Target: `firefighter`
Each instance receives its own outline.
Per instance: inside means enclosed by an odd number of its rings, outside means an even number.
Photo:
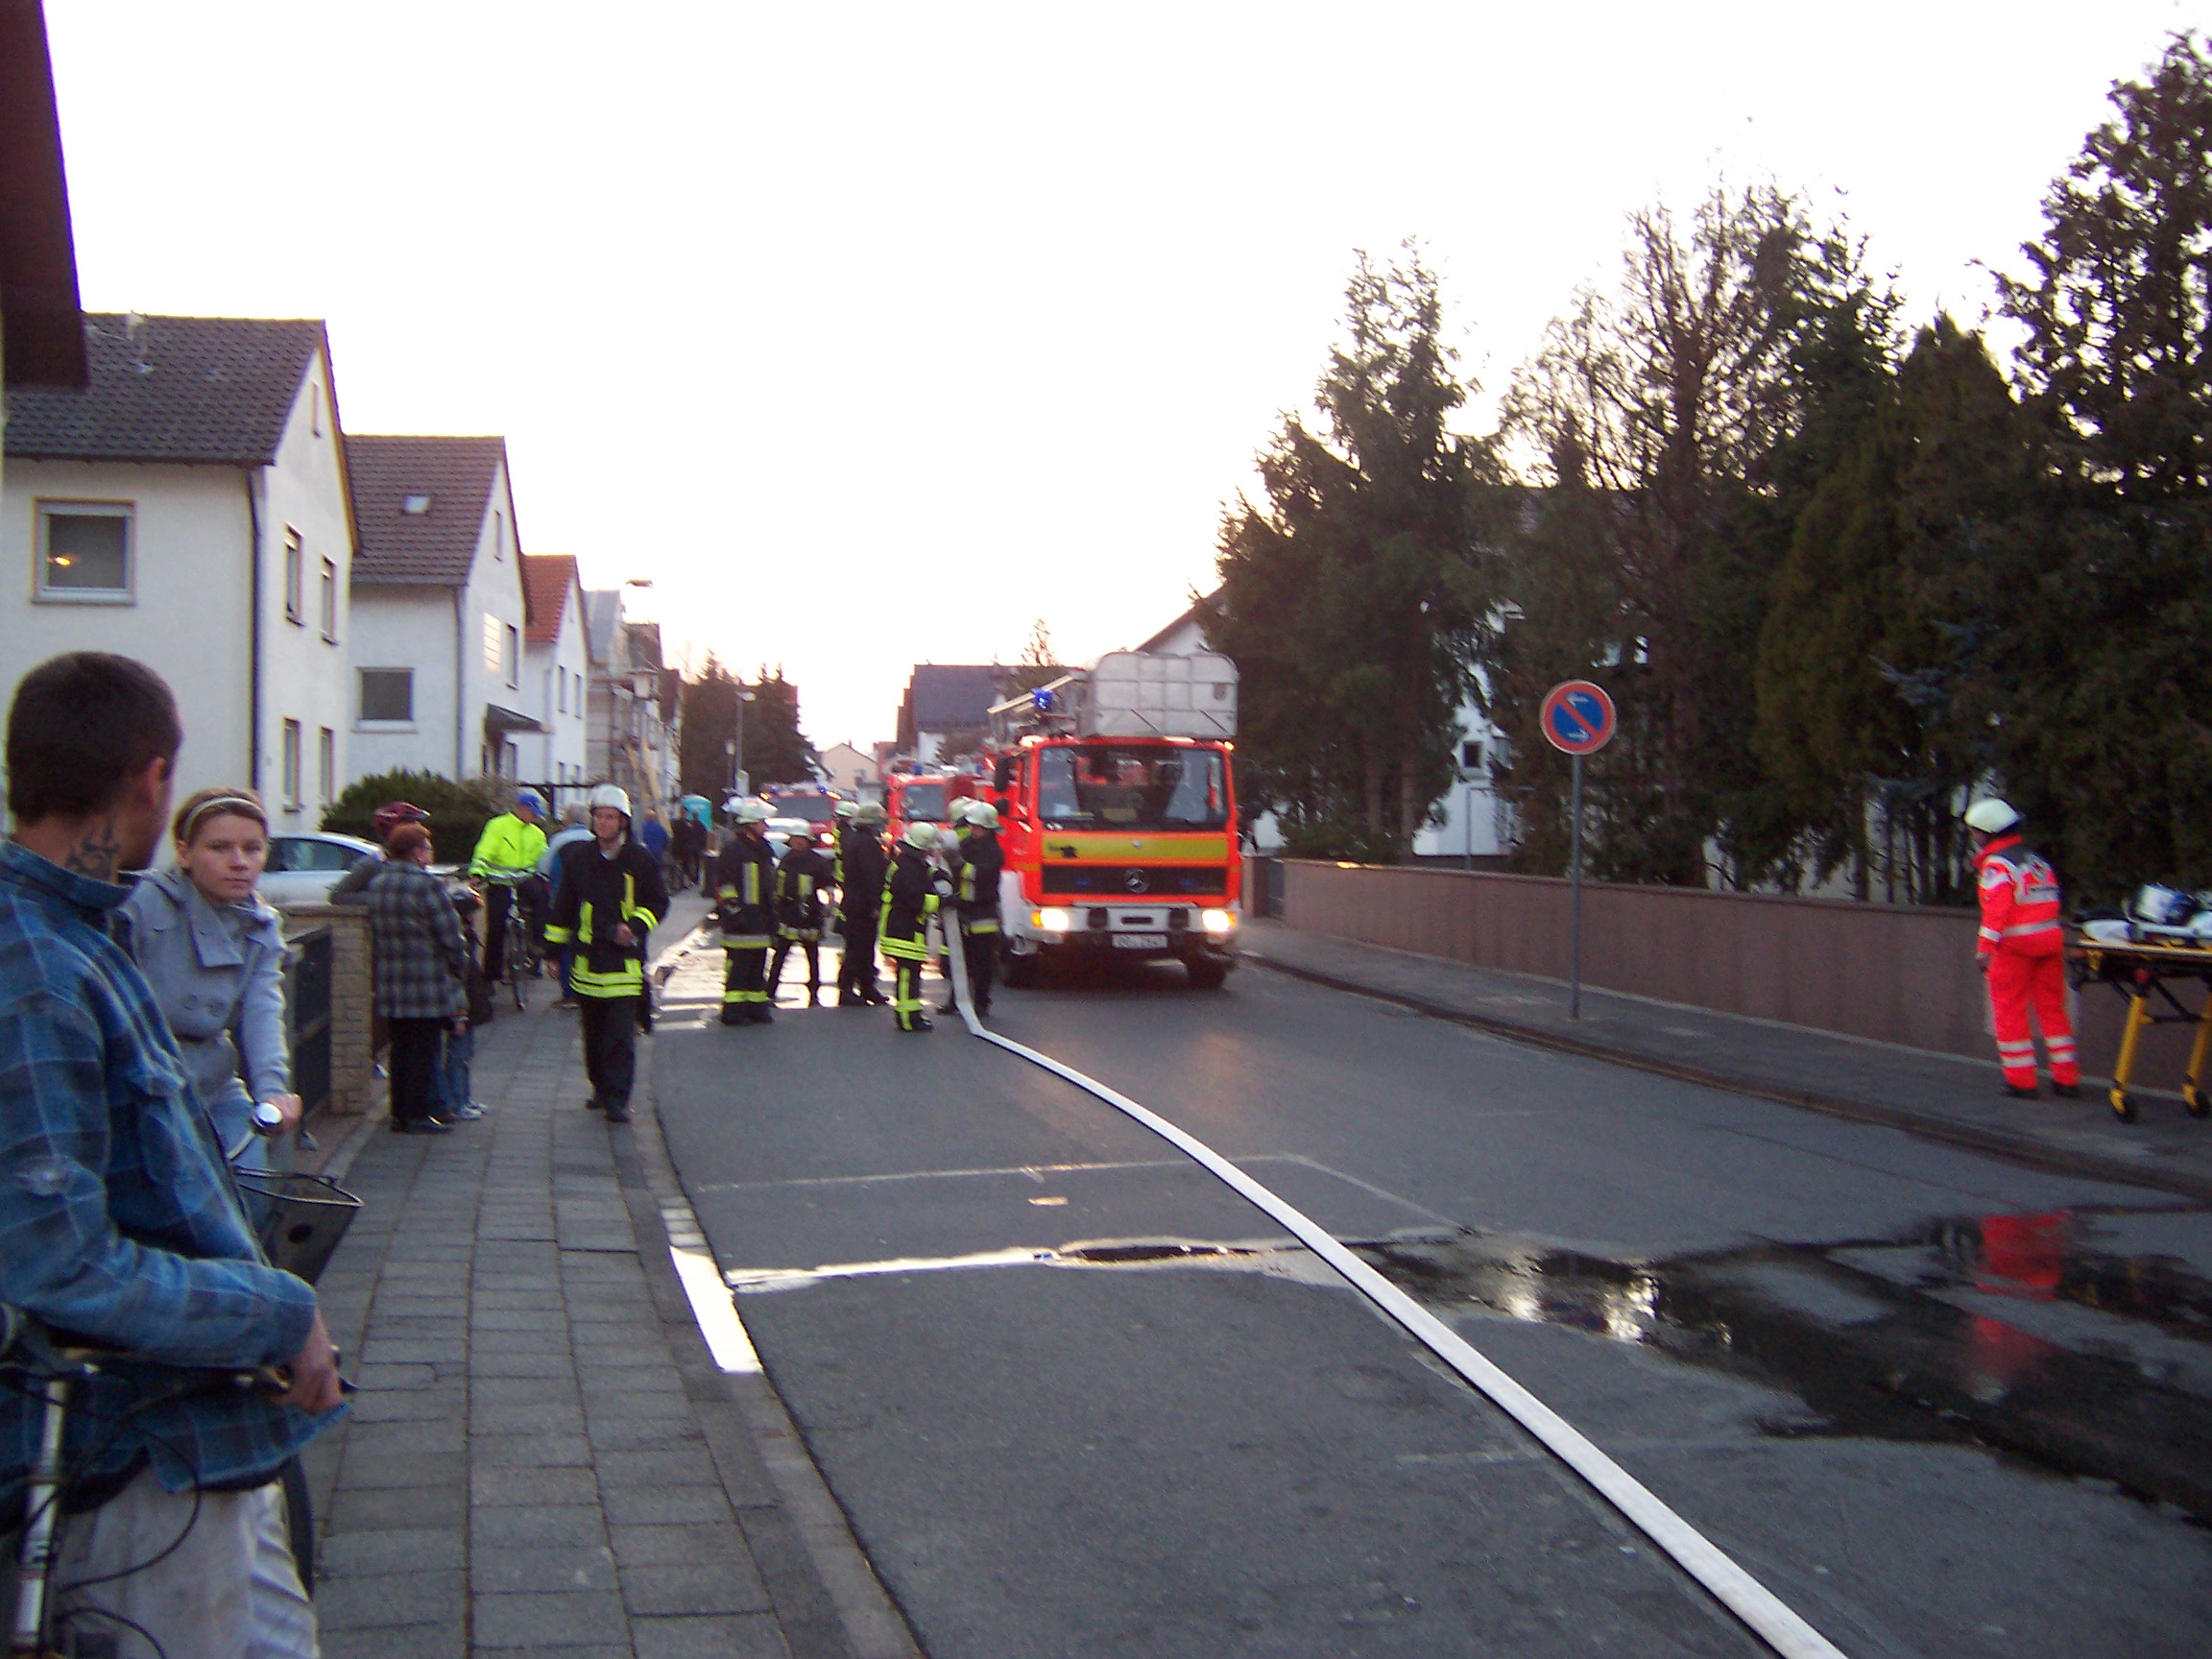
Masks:
[[[647,936],[667,910],[668,901],[659,863],[630,837],[631,801],[620,787],[602,783],[588,796],[593,838],[567,848],[563,855],[559,891],[545,930],[549,943],[574,949],[573,991],[578,1002],[586,1067],[592,1092],[589,1106],[603,1111],[609,1123],[629,1122],[637,1031],[650,1017],[643,973]]]
[[[885,880],[878,922],[880,949],[893,965],[895,979],[892,1005],[897,1028],[902,1032],[927,1032],[934,1027],[926,1014],[920,980],[927,956],[926,929],[928,918],[936,914],[951,884],[943,872],[932,863],[930,854],[938,843],[938,828],[925,820],[907,826]]]
[[[2056,1095],[2068,1098],[2079,1096],[2080,1073],[2076,1042],[2067,1010],[2059,884],[2050,864],[2025,845],[2019,831],[2020,814],[2005,801],[1991,798],[1974,803],[1962,816],[1972,834],[1981,910],[1977,954],[1988,982],[1998,1051],[2008,1096],[2034,1099],[2039,1079],[2030,1023],[2031,1001],[2044,1039]]]
[[[807,1007],[819,1006],[820,974],[820,948],[825,911],[824,894],[834,874],[830,861],[817,850],[810,832],[793,833],[776,875],[777,942],[768,974],[767,991],[770,1004],[776,999],[784,964],[794,946],[803,948],[807,961]]]
[[[954,797],[947,806],[947,825],[940,830],[936,852],[939,861],[947,873],[956,883],[964,843],[962,838],[972,808],[982,804],[970,797]],[[953,943],[950,930],[947,929],[937,966],[939,976],[945,981],[947,1000],[938,1011],[945,1013],[957,1012],[952,996],[950,951]]]
[[[889,1002],[878,987],[876,956],[879,910],[888,863],[882,838],[887,813],[881,804],[857,805],[851,823],[840,837],[836,876],[839,892],[841,945],[838,1006],[884,1006]]]
[[[776,868],[773,850],[764,831],[772,808],[758,799],[734,799],[728,805],[735,826],[717,858],[717,916],[726,954],[726,978],[721,1023],[730,1026],[772,1022],[766,980],[766,958],[775,926],[773,909]]]
[[[961,942],[972,1004],[978,1019],[989,1016],[1000,933],[1000,878],[1005,859],[998,839],[999,821],[996,808],[980,801],[969,808],[962,836],[961,854],[955,878]]]

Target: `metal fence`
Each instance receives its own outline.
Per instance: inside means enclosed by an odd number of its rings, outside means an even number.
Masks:
[[[332,1047],[333,934],[327,926],[310,928],[289,939],[284,969],[284,987],[293,1067],[293,1088],[301,1096],[304,1112],[311,1115],[326,1104],[331,1092]]]

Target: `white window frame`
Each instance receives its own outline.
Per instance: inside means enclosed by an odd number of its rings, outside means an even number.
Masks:
[[[333,729],[322,727],[319,731],[318,758],[318,804],[326,809],[334,800],[336,791],[336,734]]]
[[[502,664],[504,671],[504,683],[509,688],[519,689],[521,644],[519,628],[513,624],[505,624],[502,646]]]
[[[411,665],[400,664],[387,665],[358,665],[354,670],[354,730],[372,733],[409,733],[418,730],[416,707],[419,688],[416,680],[416,669]],[[405,720],[368,719],[364,711],[362,675],[370,673],[404,673],[408,676],[410,714]]]
[[[35,603],[95,605],[134,605],[138,563],[134,502],[94,499],[40,498],[35,503],[33,597]],[[125,520],[125,556],[124,586],[120,589],[78,589],[50,587],[47,582],[50,518],[57,515],[64,517],[113,517]]]
[[[305,626],[304,598],[304,564],[303,538],[296,527],[286,525],[283,534],[284,561],[283,575],[285,614],[288,621],[299,626]]]
[[[280,753],[281,789],[284,807],[287,811],[296,812],[301,809],[302,733],[301,722],[292,719],[282,721]]]
[[[327,642],[336,643],[338,636],[338,596],[337,568],[334,561],[325,557],[321,562],[320,615],[322,638]]]

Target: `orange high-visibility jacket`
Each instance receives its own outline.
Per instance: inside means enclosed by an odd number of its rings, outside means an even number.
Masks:
[[[1981,914],[1978,951],[1985,955],[2002,950],[2029,956],[2056,955],[2063,950],[2060,887],[2053,868],[2013,834],[1993,839],[1976,857]]]

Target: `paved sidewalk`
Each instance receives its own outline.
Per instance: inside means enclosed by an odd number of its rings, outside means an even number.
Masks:
[[[637,1123],[618,1130],[588,1111],[574,1016],[541,1007],[521,1018],[508,1012],[480,1033],[473,1083],[489,1116],[444,1137],[393,1136],[379,1117],[334,1162],[365,1208],[320,1285],[326,1316],[360,1385],[349,1423],[309,1449],[321,1522],[319,1612],[328,1659],[554,1652],[565,1659],[681,1659],[712,1654],[852,1659],[899,1650],[903,1633],[826,1497],[807,1497],[816,1477],[761,1378],[725,1375],[710,1358],[668,1253],[690,1223],[651,1121],[649,1043],[640,1045]],[[663,939],[679,946],[703,906],[681,902]]]
[[[1568,1019],[1566,984],[1335,938],[1268,920],[1248,923],[1241,945],[1248,960],[1325,984],[1373,995],[1506,1036],[1907,1131],[2067,1172],[2148,1186],[2201,1199],[2212,1198],[2212,1123],[2188,1117],[2176,1095],[2135,1087],[2142,1120],[2122,1125],[2106,1107],[2100,1079],[2076,1101],[2014,1101],[2001,1095],[1995,1060],[1976,1061],[1584,988],[1580,1021]]]

